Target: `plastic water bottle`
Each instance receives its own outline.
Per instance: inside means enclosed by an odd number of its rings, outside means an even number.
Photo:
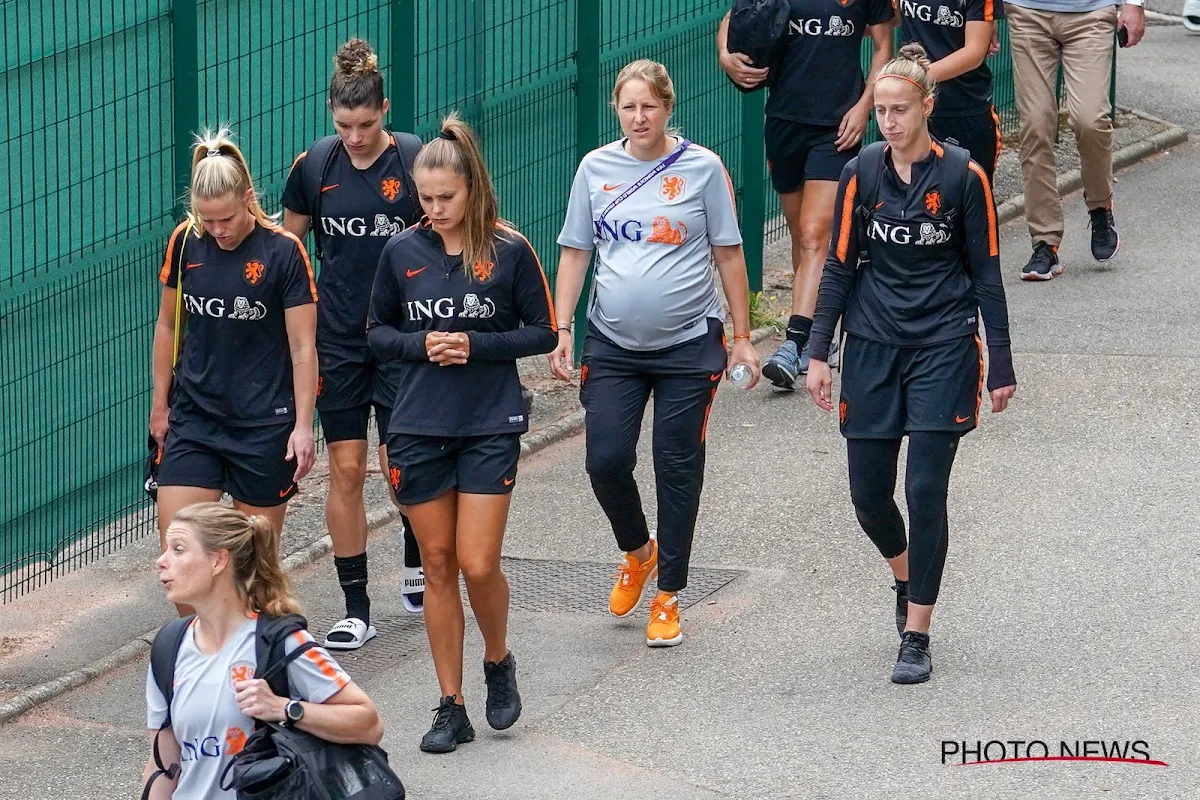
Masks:
[[[740,389],[747,389],[752,381],[753,375],[751,370],[747,365],[739,363],[733,366],[729,373],[729,379],[733,386]]]

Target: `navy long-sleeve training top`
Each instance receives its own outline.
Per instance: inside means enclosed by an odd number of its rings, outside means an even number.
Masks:
[[[1015,384],[1005,295],[1001,278],[996,212],[989,182],[982,168],[970,161],[961,226],[966,245],[960,239],[959,227],[946,216],[948,209],[940,189],[943,182],[943,148],[935,142],[929,156],[913,164],[908,185],[896,173],[888,148],[870,230],[864,231],[858,207],[857,158],[844,167],[838,189],[829,256],[825,262],[811,335],[810,352],[813,359],[826,360],[836,323],[844,315],[843,330],[855,336],[899,347],[920,347],[947,342],[976,333],[982,311],[990,359],[988,390]],[[869,260],[860,264],[863,235]]]
[[[377,359],[397,362],[398,391],[388,432],[445,436],[472,436],[525,432],[528,428],[516,365],[517,358],[550,352],[557,345],[556,320],[545,274],[530,243],[518,232],[498,225],[495,236],[495,262],[473,264],[469,274],[463,269],[463,256],[447,256],[440,236],[425,222],[392,238],[383,250],[371,297],[367,323],[368,344]],[[429,362],[425,341],[429,331],[468,332],[470,345],[467,364],[444,366]]]

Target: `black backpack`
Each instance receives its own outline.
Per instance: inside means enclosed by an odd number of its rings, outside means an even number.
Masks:
[[[734,0],[727,30],[727,48],[729,52],[748,55],[756,68],[773,67],[786,44],[790,10],[789,0]],[[744,93],[758,90],[771,81],[769,76],[767,80],[749,90],[735,83],[735,87]]]
[[[255,729],[242,750],[230,761],[220,779],[222,790],[235,789],[242,800],[286,799],[291,800],[403,800],[406,792],[400,780],[388,765],[387,753],[377,746],[333,744],[296,729],[256,721]],[[290,663],[318,645],[310,640],[286,654],[287,638],[308,627],[304,617],[296,614],[273,618],[260,613],[256,623],[255,645],[256,667],[254,678],[266,681],[272,692],[281,697],[293,697],[286,670]],[[158,733],[171,726],[170,708],[173,697],[174,674],[178,653],[193,616],[167,622],[155,637],[151,651],[152,677],[167,702],[167,716]],[[156,733],[152,753],[158,769],[147,782],[142,797],[148,799],[151,786],[160,774],[174,780],[181,770],[178,763],[163,767]],[[232,773],[228,786],[225,779]]]
[[[969,171],[970,154],[967,150],[948,141],[942,143],[943,179],[940,188],[944,210],[940,216],[956,230],[963,253],[964,268],[970,273],[967,257],[966,238],[962,223],[962,211],[964,207],[966,187]],[[858,204],[856,209],[862,228],[860,239],[860,263],[870,261],[867,245],[869,227],[873,220],[884,169],[885,142],[877,141],[863,148],[857,157],[856,180],[858,191]]]
[[[341,146],[340,137],[333,133],[314,142],[297,166],[301,171],[301,179],[305,197],[308,201],[315,245],[315,254],[319,261],[323,255],[323,250],[320,220],[321,189],[333,157]],[[412,168],[416,157],[423,145],[421,139],[414,134],[401,132],[391,132],[400,155],[403,167],[403,178],[409,195],[414,205],[419,208],[412,176]]]

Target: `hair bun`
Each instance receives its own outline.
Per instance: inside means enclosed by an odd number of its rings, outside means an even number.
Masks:
[[[348,40],[338,51],[334,59],[337,72],[348,75],[369,75],[378,71],[378,58],[367,41],[359,38]]]
[[[902,46],[897,53],[897,57],[906,60],[911,61],[919,65],[926,70],[931,66],[931,62],[928,57],[927,52],[921,44],[913,42]]]

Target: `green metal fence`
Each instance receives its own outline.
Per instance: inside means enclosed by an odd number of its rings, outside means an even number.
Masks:
[[[324,101],[333,51],[350,36],[365,36],[377,48],[387,78],[393,126],[430,137],[444,113],[458,108],[479,130],[501,199],[501,211],[530,236],[553,280],[557,234],[575,167],[583,153],[620,134],[607,97],[617,70],[635,57],[654,57],[671,69],[680,99],[676,121],[691,138],[720,153],[735,181],[754,287],[761,286],[762,233],[779,236],[778,204],[766,180],[762,140],[762,93],[743,96],[732,88],[717,67],[713,35],[728,0],[103,0],[57,4],[0,0],[0,74],[7,107],[0,139],[0,344],[0,599],[8,600],[154,529],[153,513],[140,488],[150,384],[150,352],[159,291],[155,278],[186,182],[192,130],[228,123],[246,152],[269,210],[275,207],[293,157],[330,128]],[[1008,65],[996,60],[998,108],[1010,115],[1012,104]]]

